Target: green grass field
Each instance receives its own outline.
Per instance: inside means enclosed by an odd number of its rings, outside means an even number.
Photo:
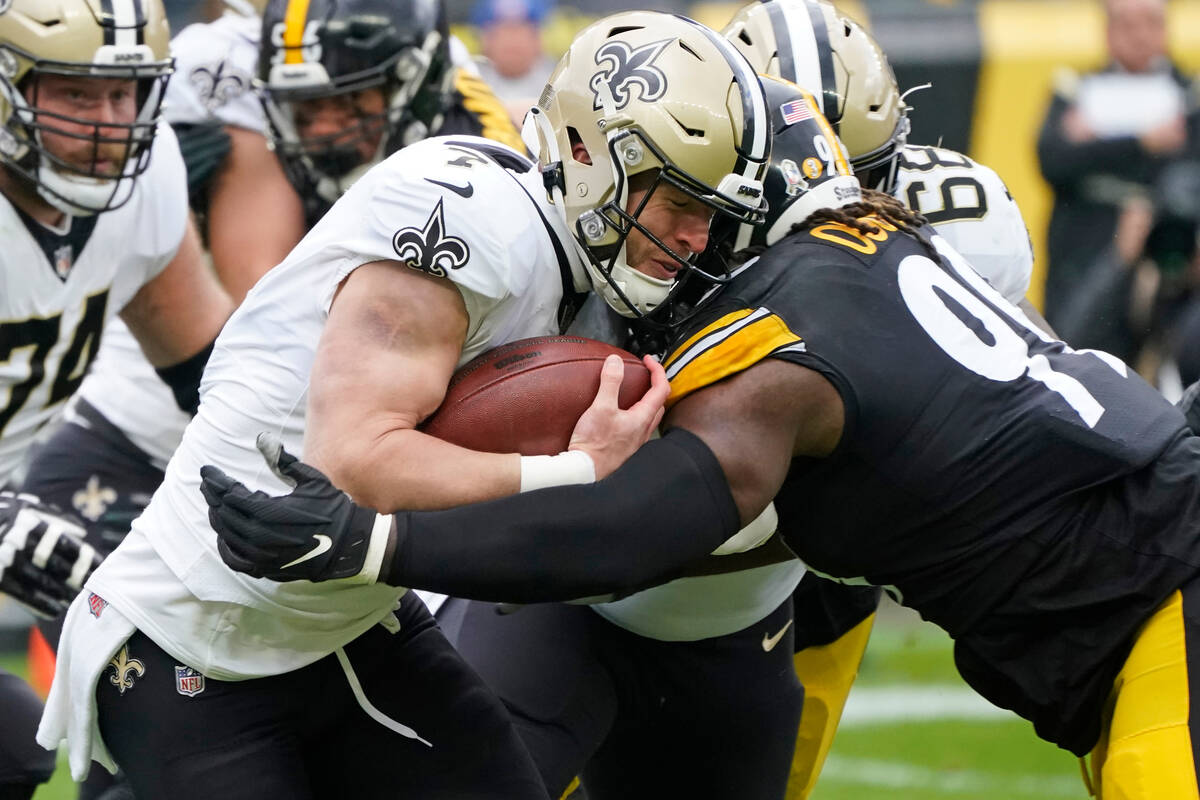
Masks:
[[[881,613],[841,727],[813,800],[863,800],[870,797],[898,800],[1087,800],[1076,758],[1036,738],[1031,725],[1009,713],[992,708],[968,690],[954,672],[949,639],[936,628],[892,607]],[[35,793],[35,800],[73,800],[76,794],[61,758],[60,768],[50,783]],[[25,674],[24,654],[0,657],[0,667]]]

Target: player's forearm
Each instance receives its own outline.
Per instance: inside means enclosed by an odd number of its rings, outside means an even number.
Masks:
[[[369,422],[360,421],[355,432],[331,439],[323,437],[306,445],[306,458],[360,504],[388,513],[401,509],[418,510],[435,510],[491,500],[517,493],[520,488],[520,457],[515,454],[484,453],[461,448],[412,429],[394,428],[374,431]]]
[[[429,589],[458,597],[527,603],[567,600],[576,597],[642,588],[672,578],[686,565],[712,551],[739,529],[739,515],[720,466],[709,449],[696,436],[681,430],[644,446],[622,467],[600,483],[547,489],[478,505],[439,512],[403,512],[395,515],[396,538],[379,578],[394,585]]]

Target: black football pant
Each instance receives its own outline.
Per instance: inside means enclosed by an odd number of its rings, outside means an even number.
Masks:
[[[84,523],[87,542],[104,556],[112,551],[126,535],[133,520],[143,512],[164,476],[147,455],[90,405],[78,398],[73,406],[80,422],[65,422],[33,455],[22,489],[53,505],[73,513]],[[93,767],[79,791],[78,800],[99,800],[117,784],[117,780],[99,765]],[[52,648],[57,649],[63,618],[38,620],[38,628]]]
[[[371,718],[354,694],[348,674],[335,653],[294,672],[236,683],[205,679],[201,691],[195,676],[177,685],[178,662],[139,632],[128,641],[126,657],[139,661],[143,671],[122,694],[112,681],[113,667],[103,673],[96,690],[101,735],[139,798],[182,800],[227,800],[369,798],[451,800],[546,800],[545,789],[503,706],[447,642],[419,598],[410,593],[397,613],[402,629],[394,635],[378,625],[342,649],[368,703],[392,721],[408,726],[433,746],[405,736]]]
[[[639,636],[611,623],[586,606],[547,604],[527,606],[511,614],[499,614],[494,604],[469,602],[459,628],[452,608],[446,609],[447,627],[457,630],[456,646],[505,702],[553,797],[558,798],[576,776],[581,775],[589,800],[630,800],[674,798],[693,800],[778,800],[784,796],[804,694],[792,668],[791,600],[760,622],[734,634],[692,642],[666,642]]]

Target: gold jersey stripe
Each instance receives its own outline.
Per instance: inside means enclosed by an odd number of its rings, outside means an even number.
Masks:
[[[664,363],[664,369],[670,369],[681,359],[685,361],[689,354],[689,350],[695,346],[699,341],[713,335],[732,324],[747,317],[754,312],[750,309],[743,309],[726,315],[715,321],[691,337],[672,353]]]
[[[784,321],[776,315],[760,309],[742,317],[756,316],[742,325],[724,325],[728,330],[727,335],[710,336],[709,341],[699,341],[687,359],[678,363],[673,370],[670,385],[670,394],[666,403],[668,408],[691,393],[747,369],[781,348],[802,343],[802,338],[790,330]]]
[[[455,90],[463,97],[463,107],[476,117],[482,129],[481,136],[506,145],[523,153],[527,150],[508,112],[486,83],[479,77],[459,68],[456,73],[454,83]]]
[[[303,63],[303,37],[306,24],[310,0],[289,0],[285,13],[283,43],[285,60],[285,64],[296,64]]]

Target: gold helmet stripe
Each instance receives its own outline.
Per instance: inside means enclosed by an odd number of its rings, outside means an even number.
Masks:
[[[304,63],[304,55],[305,51],[303,39],[306,25],[310,0],[289,0],[285,13],[283,43],[285,60],[285,64],[295,64]]]
[[[818,114],[813,117],[826,137],[835,155],[835,160],[838,167],[838,174],[845,175],[852,175],[853,171],[846,159],[845,149],[830,123],[824,115]],[[796,87],[805,99],[814,108],[820,107],[812,94],[802,87]]]

